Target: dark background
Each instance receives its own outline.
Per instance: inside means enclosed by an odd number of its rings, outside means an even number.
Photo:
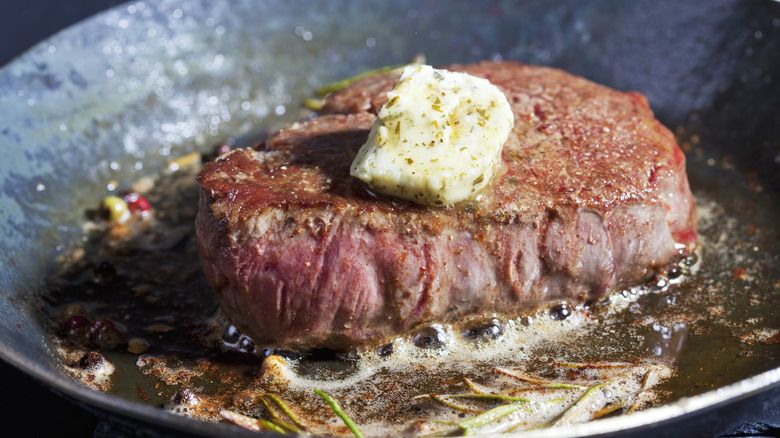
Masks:
[[[60,436],[88,437],[133,436],[133,432],[117,430],[94,415],[75,405],[49,390],[22,372],[0,361],[0,411],[6,420],[3,429],[17,437],[37,437]],[[5,65],[37,43],[65,28],[101,11],[124,2],[116,0],[88,0],[66,1],[42,0],[3,0],[3,12],[0,16],[0,67]],[[776,406],[767,408],[765,404],[764,410],[757,410],[750,422],[730,431],[724,431],[722,437],[769,436],[780,436],[780,413]]]
[[[88,0],[66,1],[44,0],[2,0],[3,11],[0,15],[0,66],[4,66],[11,60],[44,39],[67,27],[101,11],[123,3],[119,0]]]

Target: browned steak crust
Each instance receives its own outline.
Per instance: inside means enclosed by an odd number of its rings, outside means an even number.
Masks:
[[[515,126],[503,149],[503,166],[479,199],[448,208],[427,208],[371,193],[362,183],[348,176],[350,163],[370,130],[377,109],[396,78],[383,75],[365,79],[331,97],[321,117],[280,130],[256,150],[236,150],[206,165],[200,176],[202,191],[197,230],[203,267],[227,315],[258,342],[339,347],[392,335],[423,323],[448,321],[481,313],[516,314],[556,300],[582,301],[618,288],[636,284],[692,252],[696,244],[696,213],[685,171],[685,159],[672,134],[655,119],[643,95],[619,92],[554,69],[503,62],[448,67],[486,78],[505,92],[515,114]]]

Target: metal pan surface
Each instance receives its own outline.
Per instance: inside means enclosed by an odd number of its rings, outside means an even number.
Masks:
[[[161,1],[127,3],[94,17],[48,39],[0,70],[0,320],[0,357],[78,403],[121,422],[147,427],[155,434],[250,435],[237,427],[192,421],[151,406],[87,389],[63,373],[42,320],[39,302],[59,254],[81,241],[83,211],[101,197],[110,181],[126,182],[159,171],[170,158],[194,149],[204,151],[223,140],[249,138],[261,129],[274,129],[299,117],[297,110],[317,85],[372,68],[406,62],[422,52],[430,64],[506,59],[561,68],[615,88],[638,90],[646,95],[660,120],[687,139],[700,138],[703,146],[691,148],[693,192],[720,199],[734,210],[761,210],[764,218],[777,212],[780,191],[779,106],[780,5],[775,2],[656,2],[651,6],[642,1],[577,3],[525,2],[417,2]],[[760,368],[736,370],[737,377],[711,390],[627,417],[611,418],[566,429],[534,432],[532,436],[609,436],[662,433],[711,435],[738,422],[751,411],[777,405],[780,397],[780,370],[775,352]],[[750,287],[777,292],[778,269],[762,268],[762,276]],[[778,243],[770,242],[758,249],[765,263],[778,266]],[[757,196],[745,199],[740,185],[762,188]],[[780,226],[769,224],[765,236],[778,237]],[[723,163],[732,170],[720,179]],[[777,314],[772,328],[780,328]]]

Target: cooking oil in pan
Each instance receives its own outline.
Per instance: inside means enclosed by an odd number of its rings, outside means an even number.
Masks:
[[[490,314],[455,324],[435,324],[355,351],[286,351],[254,344],[220,316],[215,298],[200,269],[194,235],[194,218],[197,208],[196,165],[138,182],[137,187],[156,209],[152,222],[118,231],[96,222],[84,222],[89,244],[64,260],[62,272],[50,280],[46,303],[47,323],[62,358],[63,369],[93,388],[207,421],[230,421],[252,429],[279,427],[325,434],[351,434],[342,421],[313,389],[320,389],[339,402],[344,411],[366,435],[385,436],[467,432],[500,432],[567,424],[639,409],[711,390],[778,366],[780,280],[776,268],[779,257],[776,196],[762,192],[759,183],[727,166],[712,165],[711,159],[693,153],[689,158],[689,176],[697,201],[701,245],[695,256],[650,284],[612,294],[601,301],[584,305],[560,302],[516,318]]]

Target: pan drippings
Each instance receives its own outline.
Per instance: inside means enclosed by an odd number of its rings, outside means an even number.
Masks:
[[[420,327],[405,335],[351,351],[292,351],[254,343],[224,319],[200,269],[193,224],[198,203],[197,162],[139,182],[133,190],[141,192],[151,206],[150,216],[116,226],[103,221],[96,210],[85,221],[86,244],[62,261],[62,272],[48,280],[47,325],[60,351],[63,368],[90,387],[206,421],[229,421],[253,429],[303,430],[317,434],[350,435],[351,431],[314,388],[331,397],[366,436],[382,436],[496,432],[564,425],[653,406],[714,389],[778,365],[780,280],[774,267],[778,264],[777,200],[755,190],[757,184],[729,169],[720,169],[694,154],[688,171],[697,197],[702,245],[699,252],[665,276],[586,305],[561,302],[525,315],[485,315],[461,322]]]

